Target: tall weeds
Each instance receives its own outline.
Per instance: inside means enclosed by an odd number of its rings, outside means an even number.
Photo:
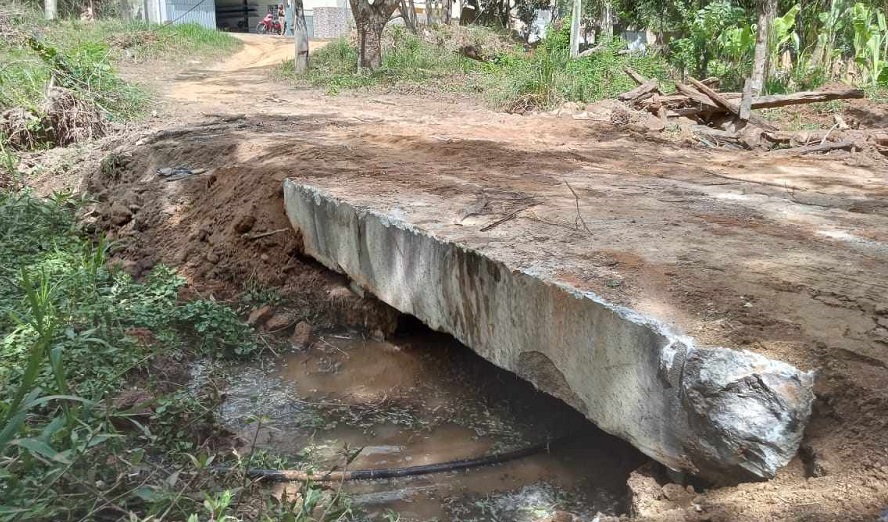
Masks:
[[[0,194],[0,520],[32,519],[45,520],[91,519],[116,513],[177,513],[173,518],[184,519],[203,508],[189,496],[203,488],[213,491],[209,477],[195,476],[188,496],[183,494],[187,486],[170,480],[190,467],[184,453],[204,451],[198,443],[212,427],[212,402],[218,395],[152,391],[146,381],[142,388],[156,407],[123,405],[116,400],[124,383],[140,376],[156,357],[184,357],[202,354],[212,357],[248,357],[260,348],[250,330],[229,307],[212,301],[179,302],[178,290],[183,280],[171,271],[160,266],[142,283],[108,265],[112,244],[84,237],[74,217],[80,201],[62,193],[46,200],[21,192]]]

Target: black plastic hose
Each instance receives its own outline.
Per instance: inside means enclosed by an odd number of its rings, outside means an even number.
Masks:
[[[246,469],[245,473],[248,478],[272,482],[308,481],[323,482],[336,482],[356,480],[370,480],[387,479],[455,471],[502,463],[526,457],[544,451],[548,451],[553,440],[511,451],[478,457],[455,460],[447,462],[408,467],[362,470],[330,471],[318,474],[297,470]],[[221,474],[232,471],[236,468],[218,466],[210,469]]]

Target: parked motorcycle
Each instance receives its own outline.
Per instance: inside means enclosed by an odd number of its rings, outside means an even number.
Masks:
[[[277,34],[281,34],[282,30],[281,25],[279,20],[275,19],[272,13],[268,13],[263,20],[258,23],[255,31],[259,34],[264,34],[268,33]]]

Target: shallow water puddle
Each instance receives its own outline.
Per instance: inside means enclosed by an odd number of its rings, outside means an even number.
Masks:
[[[348,481],[343,490],[371,517],[389,509],[399,513],[402,520],[541,520],[557,510],[567,510],[591,520],[597,512],[619,514],[625,505],[627,474],[644,460],[628,445],[601,432],[563,403],[536,391],[531,385],[489,364],[449,337],[426,333],[389,342],[373,341],[347,335],[326,335],[307,348],[233,369],[220,415],[222,423],[259,449],[290,458],[291,464],[324,471],[344,464],[343,447],[363,448],[347,469],[399,468],[471,458],[518,449],[551,440],[550,451],[506,463],[462,471],[383,481]]]

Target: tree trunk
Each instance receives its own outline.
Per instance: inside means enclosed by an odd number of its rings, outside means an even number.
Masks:
[[[577,58],[579,53],[580,20],[582,15],[581,0],[573,0],[571,25],[570,40],[570,58]]]
[[[414,0],[400,0],[399,9],[401,16],[404,21],[405,25],[413,34],[417,34],[417,18]],[[427,8],[430,2],[426,2]]]
[[[57,0],[45,0],[45,18],[48,20],[55,20],[57,17]]]
[[[443,0],[442,14],[443,24],[450,25],[452,17],[452,12],[453,0]]]
[[[605,0],[602,5],[602,36],[605,41],[611,41],[613,38],[613,7],[610,0]]]
[[[294,0],[293,8],[294,12],[293,20],[294,22],[295,56],[295,71],[297,75],[304,75],[308,68],[309,54],[309,43],[306,20],[305,20],[303,0]]]
[[[394,12],[400,6],[400,0],[375,0],[372,4],[367,0],[349,0],[351,5],[358,35],[358,50],[359,54],[358,69],[366,69],[373,70],[381,66],[382,60],[382,51],[381,46],[383,30]]]
[[[761,93],[765,85],[769,68],[770,42],[773,23],[776,16],[776,0],[759,0],[758,7],[758,24],[756,37],[753,70],[751,78],[753,94],[757,95]]]
[[[426,0],[425,6],[426,16],[426,23],[430,26],[437,25],[440,23],[439,16],[440,11],[439,8],[439,4],[438,0]]]

